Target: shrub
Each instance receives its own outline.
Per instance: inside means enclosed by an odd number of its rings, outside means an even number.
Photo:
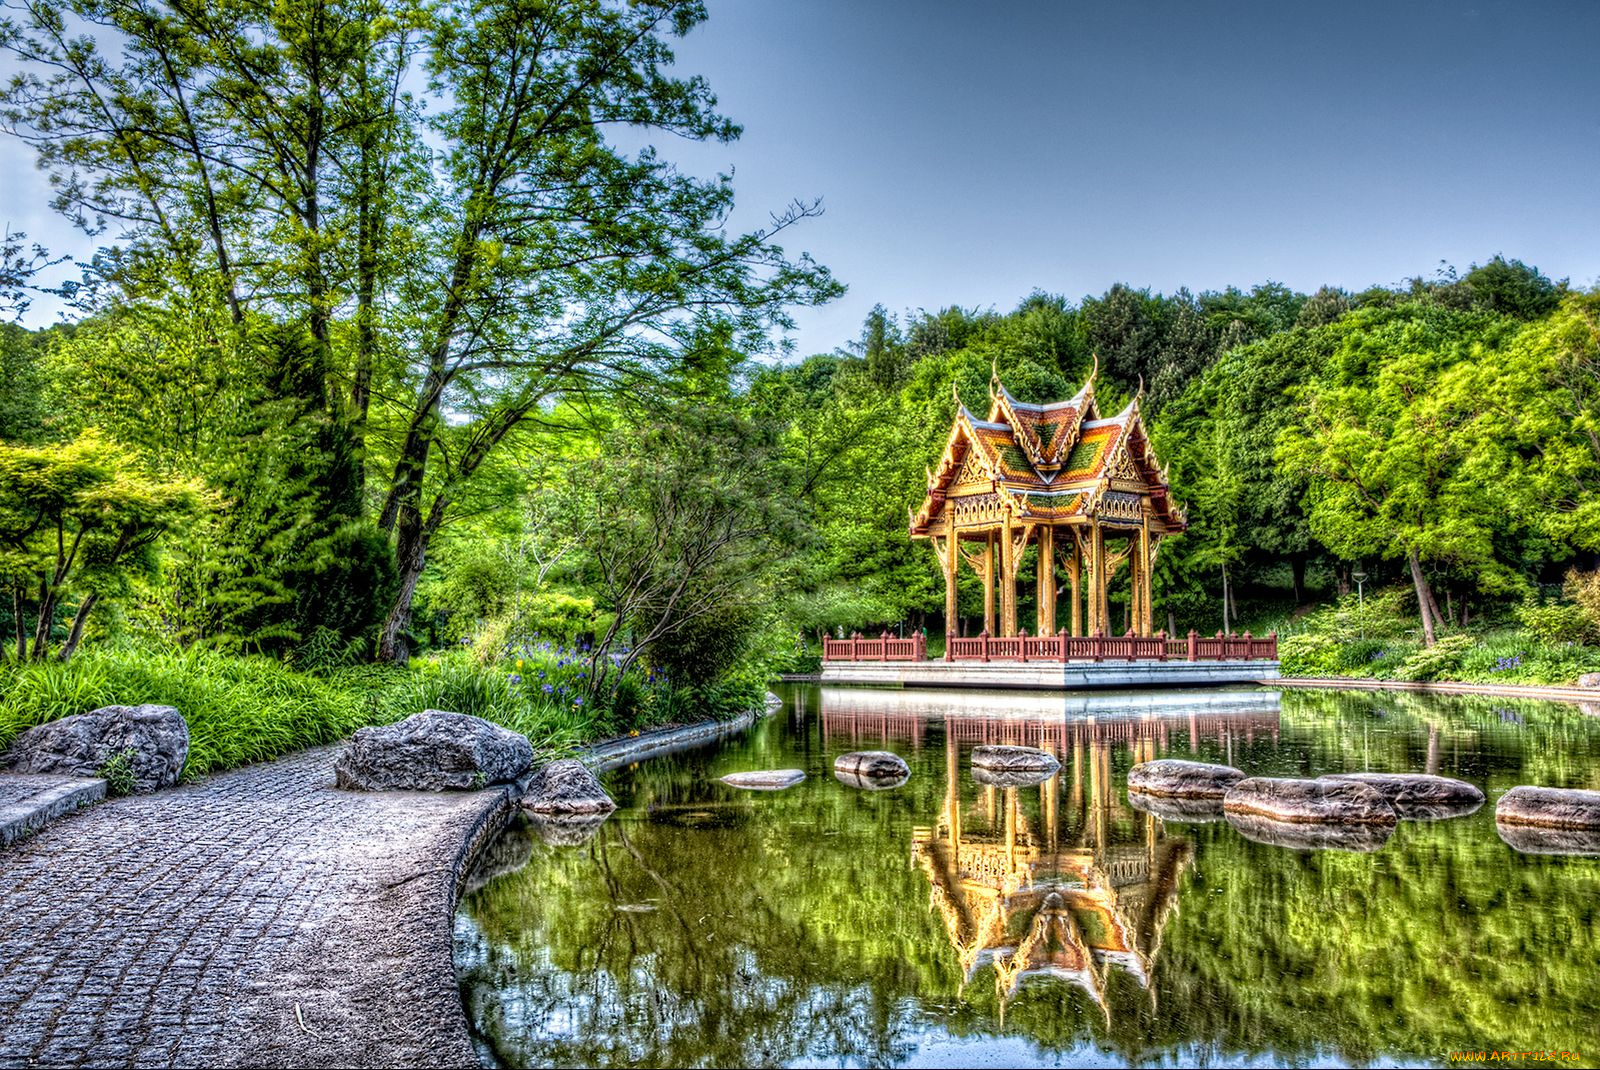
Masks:
[[[1591,631],[1590,623],[1581,607],[1567,602],[1550,602],[1542,604],[1531,600],[1524,603],[1515,610],[1516,619],[1534,638],[1547,643],[1582,642]]]
[[[1477,643],[1470,634],[1451,634],[1440,638],[1433,647],[1424,647],[1412,653],[1394,669],[1394,679],[1410,681],[1429,681],[1452,676],[1458,669],[1463,656]]]
[[[1591,642],[1600,640],[1600,571],[1581,572],[1573,568],[1566,574],[1563,590],[1565,597],[1575,603],[1586,624],[1586,639]]]

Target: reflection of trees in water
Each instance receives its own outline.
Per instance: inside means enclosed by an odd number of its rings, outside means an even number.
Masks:
[[[1062,772],[1042,788],[986,789],[972,782],[964,758],[971,743],[1025,740],[947,738],[1003,730],[924,721],[924,748],[879,736],[912,759],[914,774],[904,789],[868,797],[822,779],[758,802],[708,785],[722,767],[706,757],[640,768],[631,788],[641,808],[618,814],[586,847],[557,851],[535,844],[533,865],[495,878],[469,898],[458,960],[471,1015],[506,1062],[525,1064],[767,1065],[813,1057],[883,1065],[905,1059],[926,1034],[1020,1034],[1050,1051],[1092,1045],[1129,1061],[1223,1059],[1264,1055],[1365,1061],[1385,1053],[1433,1058],[1455,1048],[1581,1046],[1593,1029],[1600,945],[1600,861],[1516,856],[1493,833],[1492,812],[1432,825],[1405,824],[1373,855],[1293,851],[1251,843],[1225,824],[1168,823],[1130,808],[1122,786],[1128,765],[1176,752],[1317,768],[1360,767],[1364,747],[1374,768],[1421,768],[1432,752],[1442,773],[1487,768],[1509,778],[1542,748],[1549,769],[1593,770],[1598,726],[1558,709],[1524,708],[1524,725],[1503,722],[1492,704],[1445,703],[1402,696],[1294,696],[1285,699],[1281,732],[1248,718],[1191,732],[1185,718],[1096,729],[1028,728],[1062,760]],[[794,743],[757,734],[735,765],[827,764],[853,740],[812,720]]]

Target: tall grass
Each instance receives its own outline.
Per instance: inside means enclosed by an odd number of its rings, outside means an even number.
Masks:
[[[190,747],[185,776],[190,778],[344,738],[360,726],[392,720],[399,714],[384,694],[394,681],[345,673],[325,678],[299,673],[272,658],[231,656],[212,651],[89,650],[64,663],[54,661],[5,666],[0,672],[6,698],[0,709],[0,747],[30,726],[107,705],[153,703],[175,706],[189,725]]]

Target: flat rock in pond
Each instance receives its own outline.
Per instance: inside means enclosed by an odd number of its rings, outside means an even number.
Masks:
[[[978,784],[989,787],[1008,788],[1020,788],[1037,786],[1057,775],[1058,771],[1053,769],[997,771],[975,766],[972,770],[972,778]]]
[[[1600,829],[1600,791],[1523,786],[1517,786],[1508,791],[1498,802],[1495,814],[1497,823],[1514,824],[1567,829]]]
[[[1060,767],[1057,759],[1043,750],[1028,747],[996,745],[981,745],[972,750],[971,765],[976,769],[984,769],[994,772],[1038,772],[1055,773]]]
[[[1468,815],[1479,810],[1485,798],[1481,790],[1467,782],[1436,775],[1358,772],[1327,775],[1319,779],[1349,781],[1366,784],[1380,793],[1402,819],[1438,819]]]
[[[1393,823],[1335,824],[1300,821],[1280,821],[1258,814],[1228,811],[1226,820],[1247,839],[1270,846],[1301,850],[1337,849],[1358,852],[1368,852],[1376,850],[1385,844],[1395,827]]]
[[[863,751],[843,754],[835,759],[834,770],[836,774],[849,774],[869,779],[889,779],[898,778],[903,782],[909,775],[910,770],[906,762],[895,753],[884,751]]]
[[[147,793],[176,784],[186,761],[190,735],[184,718],[171,706],[145,704],[134,706],[109,706],[39,724],[18,735],[0,765],[20,773],[52,773],[81,777],[111,777],[117,764],[127,772],[133,793]]]
[[[535,772],[521,802],[523,810],[543,814],[604,814],[616,809],[616,805],[587,766],[577,759],[563,759],[548,763]]]
[[[1164,759],[1137,764],[1129,771],[1128,790],[1141,792],[1150,795],[1207,799],[1222,799],[1235,784],[1247,778],[1246,774],[1230,766],[1175,759]]]
[[[1226,814],[1254,814],[1281,822],[1394,825],[1397,818],[1394,810],[1374,788],[1352,781],[1252,777],[1238,782],[1223,798]]]
[[[1530,825],[1509,824],[1497,821],[1496,830],[1501,840],[1517,851],[1528,854],[1600,857],[1600,829],[1553,828]]]
[[[1152,814],[1164,821],[1184,823],[1211,823],[1221,821],[1224,816],[1223,800],[1219,797],[1194,797],[1157,795],[1129,789],[1128,800],[1133,809]]]
[[[791,787],[803,781],[806,775],[802,769],[781,769],[732,773],[720,778],[722,782],[732,787],[750,790],[779,790]]]

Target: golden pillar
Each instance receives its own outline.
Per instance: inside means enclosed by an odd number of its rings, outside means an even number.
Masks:
[[[1091,522],[1091,551],[1089,597],[1090,602],[1089,621],[1089,632],[1106,633],[1107,629],[1108,605],[1106,595],[1106,578],[1105,571],[1106,561],[1103,529],[1097,519]]]
[[[946,590],[945,608],[946,618],[947,656],[949,656],[949,642],[957,636],[959,623],[956,572],[958,549],[954,519],[952,515],[947,518],[945,541],[945,549],[940,558],[944,571]],[[937,539],[934,540],[936,553],[938,552]]]
[[[1056,613],[1055,598],[1056,587],[1054,571],[1055,557],[1053,526],[1045,525],[1039,529],[1037,561],[1037,634],[1042,636],[1054,634]]]
[[[1071,539],[1068,561],[1068,570],[1070,582],[1071,605],[1070,614],[1071,634],[1077,636],[1084,635],[1080,584],[1083,562],[1081,550],[1081,540],[1075,529],[1068,528],[1068,533]]]
[[[1151,542],[1149,520],[1147,515],[1143,521],[1139,535],[1140,583],[1140,598],[1141,616],[1138,626],[1142,635],[1149,636],[1154,634],[1153,591],[1151,576]]]
[[[999,534],[1001,542],[1001,626],[1000,635],[1013,637],[1017,632],[1016,581],[1018,562],[1013,537],[1013,519],[1007,512]]]
[[[996,635],[995,576],[995,542],[994,531],[985,534],[986,543],[983,555],[982,577],[984,590],[984,630],[991,636]]]

